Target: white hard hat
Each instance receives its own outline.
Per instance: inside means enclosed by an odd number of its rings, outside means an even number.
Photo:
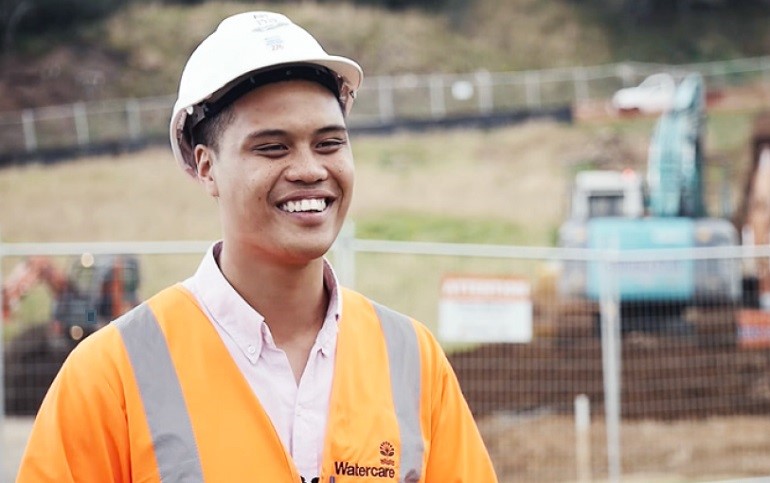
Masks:
[[[182,73],[177,100],[174,105],[170,126],[170,139],[175,159],[187,173],[195,177],[196,169],[189,137],[185,131],[188,118],[201,103],[220,99],[237,84],[252,73],[288,65],[305,64],[316,65],[330,70],[338,81],[346,114],[349,110],[363,77],[362,68],[355,62],[347,58],[327,54],[315,38],[284,15],[270,12],[248,12],[235,15],[223,20],[215,31],[201,43],[191,55]]]

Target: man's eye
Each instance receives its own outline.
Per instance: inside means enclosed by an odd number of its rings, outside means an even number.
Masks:
[[[327,139],[322,141],[318,144],[319,148],[326,149],[334,149],[345,145],[347,141],[345,139],[337,138]]]
[[[263,145],[255,146],[252,151],[262,154],[278,154],[284,152],[286,149],[284,145],[278,144],[265,144]]]

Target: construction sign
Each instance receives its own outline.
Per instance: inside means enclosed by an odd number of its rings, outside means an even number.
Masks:
[[[447,276],[442,279],[439,307],[439,338],[444,342],[465,342],[488,343],[499,342],[526,343],[532,341],[532,306],[530,281],[515,277],[471,276]]]
[[[759,348],[763,349],[770,348],[770,312],[754,309],[743,309],[738,312],[738,347],[753,349]]]

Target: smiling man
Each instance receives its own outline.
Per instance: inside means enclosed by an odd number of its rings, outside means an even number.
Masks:
[[[250,12],[229,17],[193,52],[183,73],[169,133],[176,161],[217,202],[223,238],[211,247],[193,277],[163,291],[81,343],[63,366],[39,410],[17,481],[26,482],[348,482],[495,483],[493,467],[451,367],[435,339],[422,324],[338,285],[333,269],[324,257],[341,229],[351,201],[355,169],[345,120],[362,80],[362,69],[352,60],[327,54],[311,35],[282,15],[268,12]]]

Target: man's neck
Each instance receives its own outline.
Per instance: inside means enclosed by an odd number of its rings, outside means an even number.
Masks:
[[[224,276],[234,288],[248,303],[263,316],[270,329],[276,344],[280,347],[282,343],[290,343],[298,338],[304,339],[312,335],[314,340],[323,323],[329,302],[329,296],[324,286],[323,260],[319,258],[302,265],[289,265],[277,263],[244,253],[230,246],[223,245],[217,261]]]

